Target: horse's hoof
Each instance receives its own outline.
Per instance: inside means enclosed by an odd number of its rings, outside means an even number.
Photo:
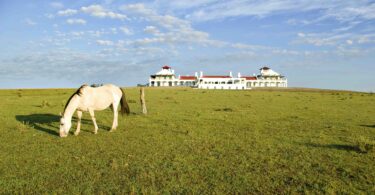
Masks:
[[[114,132],[115,130],[116,129],[112,129],[108,132]]]
[[[80,134],[78,133],[74,133],[75,136],[78,136]]]

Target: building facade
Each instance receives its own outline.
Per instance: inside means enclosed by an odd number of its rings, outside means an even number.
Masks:
[[[287,87],[287,80],[285,77],[269,68],[270,67],[262,67],[259,74],[255,76],[251,76],[245,77],[247,81],[247,87],[273,87]]]
[[[172,70],[170,66],[164,65],[161,70],[155,74],[150,76],[148,85],[152,87],[163,87],[182,86],[188,86],[192,87],[196,85],[197,78],[194,76],[180,76],[176,77],[176,76],[173,69]]]
[[[202,71],[198,76],[198,74],[196,71],[195,76],[180,76],[176,77],[173,70],[168,66],[163,66],[161,71],[160,71],[155,74],[150,76],[149,83],[148,85],[152,87],[162,87],[181,86],[185,86],[194,87],[202,89],[226,89],[241,90],[254,88],[261,87],[287,87],[287,79],[280,74],[267,67],[260,68],[260,72],[258,75],[250,76],[242,76],[239,72],[235,78],[231,72],[227,75],[204,75]]]
[[[246,88],[246,78],[242,78],[240,74],[240,72],[237,77],[233,77],[232,73],[230,71],[229,75],[222,75],[224,76],[218,75],[203,75],[203,72],[200,72],[200,77],[199,75],[197,86],[195,87],[202,89],[230,89],[237,90],[242,89],[240,90],[247,89],[252,89],[250,88]]]

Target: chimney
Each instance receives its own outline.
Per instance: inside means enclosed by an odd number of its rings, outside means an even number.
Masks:
[[[195,77],[198,78],[198,72],[195,72]]]
[[[241,78],[241,74],[242,73],[238,72],[238,78]]]
[[[230,78],[231,77],[233,77],[232,72],[231,70],[229,73]]]
[[[200,71],[200,77],[203,77],[203,73],[204,72]]]

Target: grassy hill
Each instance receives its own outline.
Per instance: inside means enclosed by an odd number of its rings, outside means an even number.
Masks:
[[[164,192],[177,193],[249,193],[256,194],[315,193],[375,193],[375,94],[336,91],[302,90],[260,90],[238,91],[202,90],[186,88],[146,88],[146,98],[149,115],[140,115],[139,92],[137,88],[125,89],[132,114],[119,118],[119,128],[113,133],[108,132],[112,123],[112,115],[110,110],[95,112],[100,132],[94,136],[89,114],[85,113],[80,135],[74,137],[75,121],[68,138],[58,138],[59,118],[58,113],[62,111],[64,104],[74,89],[21,90],[0,90],[0,193],[88,193],[160,193]]]

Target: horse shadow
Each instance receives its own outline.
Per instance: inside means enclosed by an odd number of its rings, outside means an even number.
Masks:
[[[59,115],[49,114],[32,114],[28,115],[16,115],[16,120],[24,124],[27,124],[31,126],[35,129],[52,135],[59,136],[59,128],[58,124],[60,117]],[[48,128],[44,127],[48,125]]]
[[[359,126],[366,127],[375,128],[375,124],[373,125],[361,125]]]
[[[360,152],[360,150],[357,146],[342,144],[323,144],[309,143],[304,144],[309,147],[324,148],[331,149],[342,150],[349,151]]]
[[[59,136],[59,123],[61,116],[53,114],[46,113],[44,114],[40,114],[20,115],[16,115],[16,120],[24,124],[28,124],[29,125],[35,129],[55,136]],[[81,124],[89,124],[93,125],[93,124],[91,120],[83,119],[82,117],[81,122]],[[109,129],[108,127],[101,125],[97,124],[100,129]],[[73,118],[72,123],[76,123],[78,118],[74,117]],[[87,131],[85,130],[81,128],[81,131]],[[70,132],[71,133],[75,132],[74,131],[74,130]],[[74,128],[73,125],[72,128]]]

